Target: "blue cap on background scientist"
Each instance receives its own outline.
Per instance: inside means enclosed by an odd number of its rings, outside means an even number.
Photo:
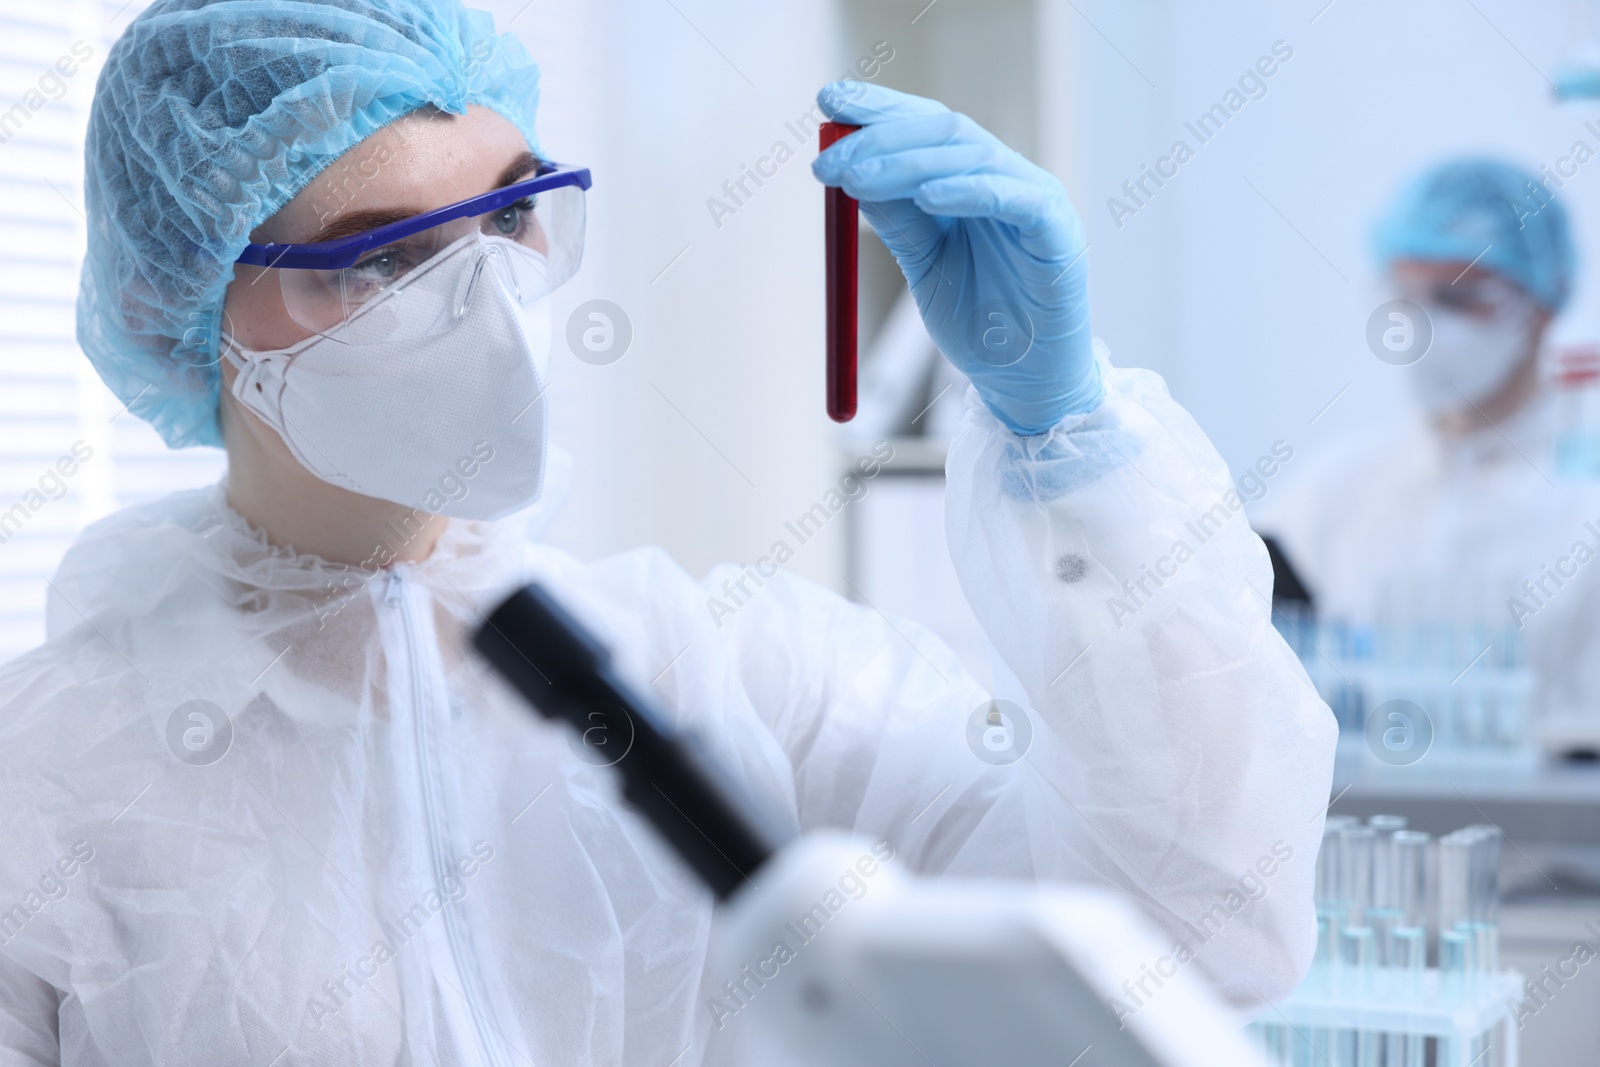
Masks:
[[[46,643],[0,668],[0,902],[29,901],[0,944],[0,1044],[43,1062],[662,1064],[712,1062],[737,1025],[700,995],[712,901],[619,803],[593,744],[536,720],[464,647],[506,590],[535,578],[601,636],[744,788],[799,831],[831,826],[882,839],[899,862],[916,871],[1088,881],[1127,892],[1233,1004],[1248,1009],[1297,985],[1315,948],[1312,876],[1332,771],[1335,725],[1250,587],[1271,581],[1264,548],[1240,517],[1159,576],[1185,523],[1230,489],[1226,465],[1153,373],[1113,367],[1089,338],[1084,233],[1060,183],[960,114],[887,88],[835,82],[818,95],[826,113],[864,128],[819,156],[815,177],[848,190],[899,261],[930,334],[975,386],[946,462],[946,532],[964,592],[1037,721],[1026,769],[970,747],[993,699],[933,635],[779,570],[728,618],[711,618],[705,601],[737,568],[692,577],[658,549],[587,562],[527,536],[545,473],[549,300],[581,256],[587,170],[548,159],[533,130],[538,71],[518,40],[450,0],[156,0],[112,48],[96,88],[86,148],[88,247],[79,303],[80,343],[112,390],[174,446],[223,445],[229,460],[223,483],[127,508],[82,531],[51,580]],[[984,349],[996,303],[1032,329],[1022,358]],[[40,873],[85,854],[67,891],[36,893]],[[1273,892],[1241,895],[1238,878],[1272,868]],[[1143,594],[1135,614],[1107,610],[1136,581]]]

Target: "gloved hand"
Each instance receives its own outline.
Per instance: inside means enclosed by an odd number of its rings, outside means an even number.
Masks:
[[[813,165],[814,176],[859,200],[863,214],[900,264],[930,336],[953,364],[970,378],[990,410],[1011,429],[1022,435],[1043,433],[1066,415],[1093,410],[1104,392],[1092,353],[1088,319],[1086,247],[1082,226],[1059,181],[967,118],[934,101],[863,83],[834,82],[819,92],[818,103],[834,120],[863,126],[819,155]]]

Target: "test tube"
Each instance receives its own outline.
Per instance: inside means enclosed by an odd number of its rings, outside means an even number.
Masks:
[[[1401,919],[1398,909],[1376,908],[1367,908],[1366,913],[1366,926],[1373,931],[1374,943],[1374,964],[1383,968],[1392,965],[1392,933],[1399,926]]]
[[[1393,929],[1391,937],[1391,962],[1396,975],[1395,993],[1406,1000],[1414,1000],[1422,995],[1427,951],[1427,931],[1419,926],[1404,926]],[[1385,1067],[1425,1067],[1425,1039],[1422,1035],[1394,1033],[1387,1035]]]
[[[1340,960],[1340,935],[1346,924],[1348,910],[1342,902],[1333,902],[1317,906],[1318,940],[1314,963],[1320,963],[1330,970],[1338,967]]]
[[[859,212],[858,202],[840,188],[831,186],[825,189],[826,321],[826,400],[828,415],[837,422],[851,421],[857,410],[857,371]],[[858,130],[860,126],[828,122],[820,125],[818,150],[825,150],[838,140]]]
[[[1380,834],[1389,834],[1408,828],[1408,821],[1407,816],[1387,814],[1372,815],[1368,820],[1368,825]]]
[[[1328,815],[1325,820],[1322,843],[1317,858],[1315,899],[1318,904],[1330,903],[1341,900],[1340,894],[1343,886],[1343,844],[1340,833],[1344,828],[1360,825],[1355,817],[1344,815]]]
[[[1356,985],[1370,980],[1370,972],[1375,964],[1374,951],[1374,936],[1371,928],[1363,926],[1346,926],[1339,932],[1338,943],[1339,961],[1345,977]]]
[[[1368,824],[1375,834],[1373,870],[1373,893],[1372,906],[1378,908],[1392,908],[1398,906],[1397,894],[1398,890],[1393,843],[1393,834],[1406,830],[1407,822],[1404,816],[1378,815],[1371,818]]]
[[[1442,929],[1439,938],[1440,994],[1447,1001],[1458,1001],[1464,997],[1473,965],[1473,941],[1467,933],[1457,929]],[[1440,1038],[1438,1062],[1442,1064],[1463,1062],[1461,1047],[1455,1038]]]
[[[1375,834],[1372,875],[1372,902],[1365,912],[1365,922],[1375,930],[1377,962],[1381,967],[1390,965],[1390,930],[1403,923],[1404,916],[1398,902],[1399,892],[1393,834],[1405,829],[1407,822],[1406,817],[1394,815],[1375,815],[1367,823]]]
[[[1473,949],[1473,940],[1466,931],[1458,929],[1442,930],[1439,937],[1439,967],[1441,974],[1441,990],[1458,995],[1464,988],[1466,977],[1474,968]]]
[[[1336,960],[1338,919],[1327,913],[1329,909],[1324,904],[1317,907],[1317,940],[1312,973],[1320,976],[1326,981]],[[1328,1028],[1312,1027],[1305,1039],[1295,1044],[1294,1067],[1310,1067],[1314,1064],[1326,1064],[1331,1062],[1332,1046],[1332,1033]]]
[[[1350,922],[1358,924],[1364,920],[1365,910],[1372,903],[1372,862],[1376,835],[1372,827],[1342,827],[1339,832],[1341,842],[1340,871],[1341,883],[1339,897],[1350,909]]]
[[[1465,828],[1464,835],[1469,833],[1467,927],[1474,937],[1474,956],[1478,971],[1493,972],[1498,970],[1498,929],[1499,879],[1502,835],[1498,828],[1491,825],[1478,824]]]
[[[1394,964],[1395,968],[1408,974],[1416,973],[1420,980],[1420,974],[1426,969],[1427,933],[1424,928],[1412,926],[1397,927],[1393,932]]]
[[[1360,997],[1371,991],[1376,963],[1374,931],[1364,926],[1350,926],[1340,932],[1340,961],[1346,991]],[[1343,1067],[1379,1067],[1380,1036],[1376,1031],[1352,1030],[1340,1030],[1337,1062]]]
[[[1438,924],[1441,935],[1457,928],[1458,924],[1469,920],[1468,891],[1470,861],[1470,837],[1459,830],[1443,836],[1439,841]]]
[[[1430,836],[1425,832],[1398,829],[1392,836],[1391,843],[1395,897],[1394,905],[1402,912],[1401,924],[1408,927],[1426,928],[1428,918],[1427,853]]]
[[[1473,858],[1471,873],[1473,888],[1473,914],[1469,917],[1476,921],[1498,923],[1500,861],[1503,836],[1498,827],[1485,824],[1477,824],[1466,828],[1463,832],[1472,834]]]
[[[1316,919],[1317,927],[1317,938],[1313,966],[1333,963],[1336,938],[1332,935],[1335,919],[1325,912],[1324,906],[1318,906]]]

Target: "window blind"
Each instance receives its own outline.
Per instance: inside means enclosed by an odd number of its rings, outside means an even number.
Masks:
[[[87,225],[82,212],[83,141],[94,84],[108,47],[147,1],[56,0],[48,5],[8,5],[0,13],[0,660],[9,659],[42,641],[46,582],[80,528],[123,506],[216,480],[224,469],[221,452],[210,449],[169,450],[151,429],[131,414],[101,383],[76,343],[74,309]]]

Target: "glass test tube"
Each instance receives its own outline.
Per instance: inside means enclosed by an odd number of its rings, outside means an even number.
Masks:
[[[1498,923],[1500,861],[1503,836],[1496,826],[1482,824],[1467,827],[1464,832],[1471,833],[1474,851],[1471,872],[1473,887],[1472,912],[1470,917],[1473,921]]]
[[[1340,931],[1339,942],[1339,958],[1342,966],[1350,973],[1365,977],[1376,964],[1374,953],[1374,935],[1371,928],[1363,926],[1349,926]]]
[[[1408,828],[1408,820],[1407,816],[1388,814],[1372,815],[1368,820],[1368,825],[1380,834],[1389,834]]]
[[[841,188],[829,187],[825,190],[826,317],[826,405],[829,416],[837,422],[849,422],[857,411],[857,390],[859,204]],[[819,150],[825,150],[837,140],[856,131],[859,126],[827,121],[819,128]]]
[[[1364,922],[1365,910],[1372,904],[1372,867],[1376,833],[1371,827],[1342,827],[1338,833],[1341,842],[1340,861],[1340,882],[1339,897],[1350,909],[1350,922],[1355,925]]]
[[[1415,1000],[1422,995],[1427,953],[1427,934],[1425,929],[1417,926],[1397,927],[1392,933],[1392,964],[1397,974],[1396,993],[1407,1000]],[[1386,1067],[1425,1067],[1425,1036],[1411,1034],[1389,1034],[1386,1043]]]
[[[1439,960],[1441,976],[1441,988],[1457,992],[1464,988],[1465,977],[1474,969],[1473,940],[1466,931],[1458,929],[1441,931],[1439,938]]]
[[[1325,827],[1316,860],[1314,900],[1317,905],[1323,905],[1334,899],[1338,880],[1337,872],[1338,866],[1337,855],[1339,843],[1336,829]]]
[[[1313,966],[1313,975],[1320,975],[1323,981],[1329,980],[1337,957],[1337,931],[1339,927],[1339,916],[1334,913],[1340,909],[1318,904],[1317,909],[1317,940]],[[1294,1067],[1311,1067],[1315,1064],[1329,1064],[1333,1050],[1332,1031],[1321,1027],[1309,1028],[1306,1038],[1295,1043]]]
[[[1399,830],[1392,835],[1391,844],[1395,898],[1394,904],[1402,913],[1401,925],[1408,927],[1426,927],[1428,919],[1427,853],[1430,837],[1427,833],[1409,830]]]
[[[1456,929],[1458,924],[1469,920],[1468,891],[1470,848],[1468,835],[1459,830],[1443,836],[1439,842],[1438,925],[1442,938],[1445,933]],[[1443,964],[1441,940],[1441,969]]]
[[[1331,965],[1336,958],[1338,921],[1336,917],[1329,909],[1319,906],[1317,910],[1317,941],[1313,965]]]
[[[1395,927],[1403,924],[1404,916],[1399,906],[1399,889],[1393,835],[1404,830],[1407,824],[1406,817],[1393,815],[1375,815],[1367,823],[1375,834],[1372,871],[1372,903],[1365,911],[1364,922],[1375,931],[1377,964],[1388,967],[1391,963],[1391,944],[1390,933]]]
[[[1371,817],[1368,824],[1375,834],[1372,882],[1372,907],[1391,908],[1396,906],[1397,881],[1395,875],[1393,840],[1394,833],[1406,830],[1407,821],[1403,816],[1380,815]]]
[[[1498,939],[1499,880],[1502,835],[1497,827],[1479,824],[1465,828],[1464,833],[1469,834],[1467,928],[1474,938],[1474,956],[1477,971],[1496,972],[1499,964]]]
[[[1473,939],[1468,932],[1458,929],[1441,930],[1439,941],[1440,994],[1448,1000],[1459,1000],[1463,998],[1470,983],[1475,965]],[[1460,1061],[1461,1049],[1457,1040],[1443,1037],[1439,1042],[1439,1063],[1455,1063]]]
[[[1323,838],[1317,859],[1315,900],[1319,905],[1340,900],[1343,878],[1343,843],[1340,832],[1347,828],[1357,826],[1358,822],[1353,816],[1329,815],[1325,820]]]
[[[1376,965],[1374,933],[1371,928],[1363,926],[1350,926],[1341,931],[1339,944],[1342,975],[1347,993],[1362,994],[1371,989]],[[1350,1029],[1339,1031],[1336,1063],[1341,1067],[1379,1067],[1380,1036],[1377,1032]]]

